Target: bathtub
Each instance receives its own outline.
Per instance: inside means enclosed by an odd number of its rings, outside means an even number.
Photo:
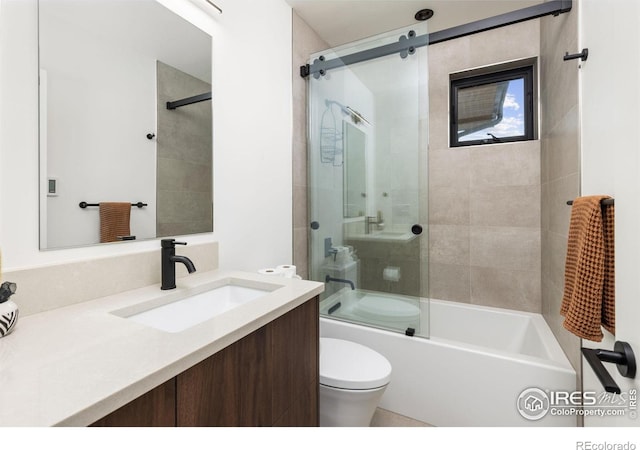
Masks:
[[[541,315],[537,314],[437,300],[421,300],[419,308],[423,311],[421,329],[424,334],[429,328],[430,338],[413,337],[379,328],[359,325],[323,316],[320,320],[320,335],[358,342],[379,352],[389,360],[393,368],[391,381],[380,403],[381,408],[437,426],[576,426],[576,416],[553,416],[548,414],[540,420],[532,421],[521,416],[517,408],[518,397],[525,389],[535,387],[547,391],[576,391],[576,374]],[[321,304],[322,313],[336,301],[330,297]]]

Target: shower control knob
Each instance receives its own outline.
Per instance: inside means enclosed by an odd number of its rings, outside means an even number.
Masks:
[[[421,235],[423,231],[423,227],[420,225],[417,224],[412,226],[411,230],[414,235]]]

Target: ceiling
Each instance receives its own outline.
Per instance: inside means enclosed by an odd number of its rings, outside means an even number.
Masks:
[[[344,44],[416,23],[414,16],[419,9],[428,8],[434,10],[434,16],[427,22],[429,32],[434,32],[541,3],[545,0],[366,0],[286,0],[296,13],[332,47]]]

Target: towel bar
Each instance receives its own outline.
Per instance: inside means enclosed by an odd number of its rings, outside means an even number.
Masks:
[[[573,54],[569,54],[567,51],[562,59],[565,61],[576,59],[580,59],[585,62],[588,58],[589,54],[589,50],[585,47],[580,53]]]
[[[603,206],[614,205],[615,203],[614,199],[612,198],[608,199],[604,199],[601,201],[601,205]],[[574,204],[573,200],[570,200],[565,203],[570,206]]]
[[[79,203],[79,207],[83,209],[87,208],[88,207],[98,207],[101,205],[98,203],[91,204],[83,201]],[[134,207],[142,208],[148,206],[148,204],[142,202],[138,202],[136,203],[132,203],[131,206]]]

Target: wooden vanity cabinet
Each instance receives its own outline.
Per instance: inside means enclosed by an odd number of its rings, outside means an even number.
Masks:
[[[180,374],[176,377],[96,422],[96,426],[318,426],[319,346],[319,310],[317,296]],[[173,394],[173,405],[170,400]]]
[[[319,335],[318,299],[314,298],[177,376],[177,426],[318,426],[318,373]]]
[[[94,423],[90,426],[97,427],[122,427],[126,426],[133,427],[175,427],[176,384],[173,378]]]

